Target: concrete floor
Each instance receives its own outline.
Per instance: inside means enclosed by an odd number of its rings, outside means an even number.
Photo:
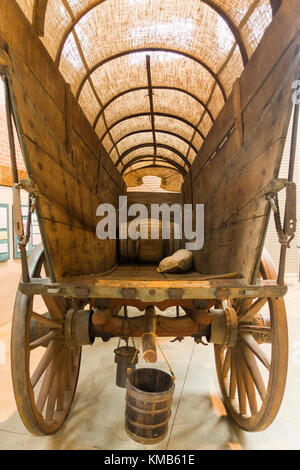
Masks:
[[[168,436],[159,444],[152,446],[140,445],[128,438],[124,428],[125,390],[115,386],[115,366],[113,351],[117,344],[117,339],[106,343],[98,339],[92,347],[84,347],[79,383],[69,418],[63,427],[56,435],[48,437],[34,437],[26,431],[17,412],[11,385],[9,348],[10,334],[10,323],[0,327],[0,449],[32,450],[45,449],[70,449],[141,450],[219,450],[234,450],[247,449],[251,450],[300,449],[300,412],[299,401],[300,379],[300,323],[298,309],[300,298],[300,284],[294,280],[288,280],[289,292],[286,298],[288,317],[290,346],[288,379],[283,403],[275,421],[267,430],[259,433],[246,433],[237,428],[226,415],[222,402],[219,397],[212,345],[205,347],[194,343],[192,339],[186,339],[181,343],[172,343],[165,339],[159,340],[172,366],[177,377]],[[156,367],[168,371],[165,361],[161,358]],[[140,359],[139,366],[145,366]],[[6,356],[2,356],[5,348]]]

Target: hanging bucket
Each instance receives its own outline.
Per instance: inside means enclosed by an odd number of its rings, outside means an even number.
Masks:
[[[167,373],[157,369],[149,368],[139,368],[129,374],[126,384],[126,412],[125,425],[127,433],[132,439],[140,443],[147,444],[154,444],[159,442],[166,437],[168,430],[168,425],[171,413],[171,407],[173,398],[174,388],[175,388],[173,378]]]
[[[124,346],[115,349],[115,363],[117,364],[116,381],[116,385],[122,388],[126,388],[127,373],[127,369],[130,368],[135,371],[135,367],[138,361],[138,356],[136,353],[136,347]]]

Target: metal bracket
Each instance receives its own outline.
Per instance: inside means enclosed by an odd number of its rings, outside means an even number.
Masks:
[[[287,182],[285,186],[286,188],[286,200],[284,222],[283,228],[281,223],[279,205],[277,193],[270,193],[266,195],[266,198],[269,202],[274,213],[274,218],[280,244],[289,248],[291,241],[295,238],[297,220],[296,215],[296,184],[293,182]]]
[[[38,190],[37,186],[32,179],[28,178],[24,179],[21,179],[19,182],[19,188],[20,188],[28,192],[28,193],[36,198],[38,197]]]
[[[208,343],[204,342],[202,338],[203,338],[203,335],[197,334],[191,336],[193,337],[196,344],[201,344],[205,346],[208,346]]]
[[[286,186],[286,205],[284,225],[284,232],[287,237],[290,237],[290,242],[294,238],[296,231],[296,225],[297,221],[296,212],[296,201],[297,197],[296,192],[296,184],[293,182],[288,182]]]

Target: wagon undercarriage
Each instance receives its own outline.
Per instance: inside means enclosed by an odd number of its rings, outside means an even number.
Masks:
[[[15,308],[13,341],[12,346],[13,358],[20,366],[12,372],[22,417],[27,427],[34,433],[51,433],[59,429],[67,415],[75,390],[82,346],[92,344],[97,337],[107,342],[114,337],[123,338],[128,346],[129,338],[136,337],[141,339],[144,361],[153,362],[157,361],[156,337],[170,337],[181,342],[186,337],[193,337],[197,344],[214,344],[217,371],[224,403],[230,414],[244,430],[262,430],[272,422],[280,405],[284,388],[287,362],[287,333],[284,304],[282,298],[286,292],[286,286],[278,285],[273,264],[265,251],[260,267],[260,279],[254,284],[248,284],[235,273],[228,274],[229,279],[213,279],[199,280],[199,274],[189,272],[187,281],[179,281],[176,275],[167,275],[174,280],[157,280],[160,275],[151,266],[143,267],[147,274],[134,280],[128,281],[128,270],[133,270],[133,266],[121,266],[101,277],[93,276],[60,283],[51,283],[49,279],[41,277],[44,258],[42,246],[31,257],[30,268],[30,283],[21,282]],[[30,370],[31,354],[40,347],[46,347],[46,351],[32,374]],[[47,311],[42,314],[34,311],[35,298],[41,296]],[[24,386],[30,396],[29,415],[24,415]],[[140,310],[146,309],[144,315],[128,316],[127,306],[133,306]],[[52,382],[55,373],[53,367],[54,362],[59,368],[58,376],[63,383]],[[177,309],[173,317],[164,314],[164,310],[175,305]],[[34,391],[44,371],[45,375],[40,390]],[[120,273],[127,273],[123,281]],[[185,313],[179,314],[179,305]],[[24,349],[26,360],[24,364]]]

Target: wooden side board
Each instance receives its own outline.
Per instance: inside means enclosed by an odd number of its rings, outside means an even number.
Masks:
[[[292,96],[295,90],[291,86],[300,74],[300,20],[297,4],[289,0],[284,3],[266,32],[260,44],[245,69],[198,154],[191,169],[191,176],[186,178],[184,189],[185,202],[205,203],[205,241],[203,249],[195,254],[196,269],[201,272],[212,273],[224,273],[230,271],[241,272],[250,283],[260,255],[269,214],[269,204],[265,197],[278,177],[289,121],[293,107]],[[192,192],[190,188],[190,180],[192,180]]]
[[[142,275],[137,279],[129,279],[126,277],[123,279],[114,280],[98,277],[88,276],[72,279],[69,283],[67,279],[62,283],[50,283],[48,278],[40,279],[34,279],[29,283],[20,283],[20,290],[28,295],[42,295],[72,297],[82,298],[117,299],[132,301],[132,300],[139,301],[152,305],[168,301],[172,301],[172,305],[175,305],[186,300],[205,299],[225,300],[230,297],[237,298],[278,297],[284,296],[287,290],[287,286],[279,286],[276,281],[259,281],[255,284],[250,285],[243,279],[236,279],[196,280],[187,280],[182,276],[176,280],[144,280]]]
[[[64,275],[89,274],[109,270],[116,262],[116,241],[112,240],[101,241],[96,236],[96,209],[101,202],[117,204],[118,196],[126,191],[124,182],[106,152],[66,83],[41,42],[36,36],[32,27],[26,19],[15,0],[0,0],[0,37],[7,46],[7,54],[2,51],[2,63],[6,61],[5,70],[9,81],[19,136],[27,170],[29,175],[37,185],[39,195],[38,202],[38,212],[40,226],[51,267],[53,279],[60,280]]]

